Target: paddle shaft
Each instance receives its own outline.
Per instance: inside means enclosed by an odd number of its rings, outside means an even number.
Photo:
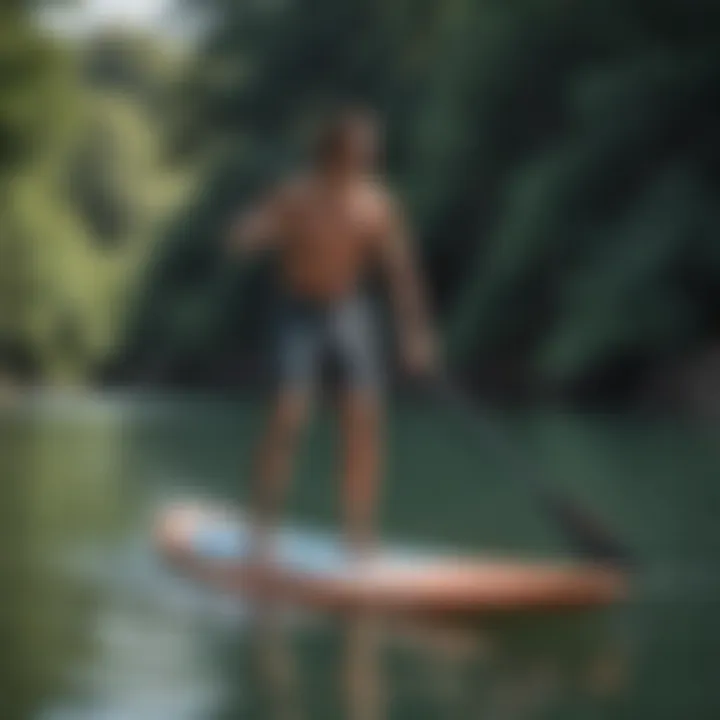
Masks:
[[[475,432],[491,443],[509,464],[515,479],[533,494],[538,503],[553,520],[576,551],[580,554],[591,559],[616,565],[628,566],[634,564],[632,552],[592,514],[580,506],[566,494],[553,487],[536,468],[527,465],[513,443],[498,429],[497,425],[468,398],[444,372],[432,378],[429,385],[433,395],[445,405],[454,409]]]

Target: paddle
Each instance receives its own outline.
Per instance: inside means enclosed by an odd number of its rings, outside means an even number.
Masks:
[[[592,514],[580,506],[569,496],[553,487],[537,470],[524,462],[513,444],[481,410],[454,383],[445,373],[439,373],[429,379],[428,388],[434,397],[463,416],[466,423],[493,445],[510,464],[514,478],[532,492],[538,502],[561,530],[569,542],[579,554],[592,560],[630,569],[637,563],[634,554]]]

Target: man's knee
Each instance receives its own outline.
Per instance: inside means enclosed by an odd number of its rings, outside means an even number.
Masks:
[[[279,397],[276,403],[271,422],[270,432],[275,443],[283,447],[292,447],[296,444],[298,437],[306,422],[308,414],[308,398],[303,394],[287,394]]]
[[[346,392],[342,400],[342,406],[345,416],[349,418],[371,422],[378,421],[382,413],[382,405],[379,394],[372,388],[353,388]]]
[[[375,442],[381,430],[382,420],[382,408],[377,395],[363,391],[353,391],[346,394],[342,404],[342,416],[344,428],[345,440],[353,444],[360,443],[366,444]]]

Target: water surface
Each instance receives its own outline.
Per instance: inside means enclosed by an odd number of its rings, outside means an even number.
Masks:
[[[0,719],[5,720],[196,720],[255,718],[487,718],[497,720],[528,718],[720,718],[720,690],[716,681],[720,632],[720,535],[715,528],[720,501],[720,428],[660,421],[583,418],[546,413],[501,421],[533,464],[610,520],[645,559],[646,570],[628,607],[570,617],[519,617],[480,620],[471,627],[388,625],[371,618],[334,619],[302,616],[260,620],[237,602],[174,578],[154,557],[147,537],[153,514],[167,500],[187,496],[243,503],[251,449],[264,415],[257,403],[115,398],[40,400],[0,417],[0,532],[2,536],[0,628]],[[399,406],[391,419],[382,522],[385,537],[523,556],[568,556],[566,545],[509,471],[509,463],[480,438],[471,440],[453,416],[433,406]],[[301,523],[324,528],[337,524],[338,499],[333,421],[322,415],[307,435],[287,513]]]

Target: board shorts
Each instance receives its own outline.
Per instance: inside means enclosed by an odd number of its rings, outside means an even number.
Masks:
[[[275,349],[275,366],[277,383],[280,390],[314,391],[328,368],[335,384],[342,389],[380,392],[384,384],[383,365],[380,355],[379,335],[375,316],[369,299],[359,294],[331,303],[321,303],[285,296],[281,298],[276,328]]]

